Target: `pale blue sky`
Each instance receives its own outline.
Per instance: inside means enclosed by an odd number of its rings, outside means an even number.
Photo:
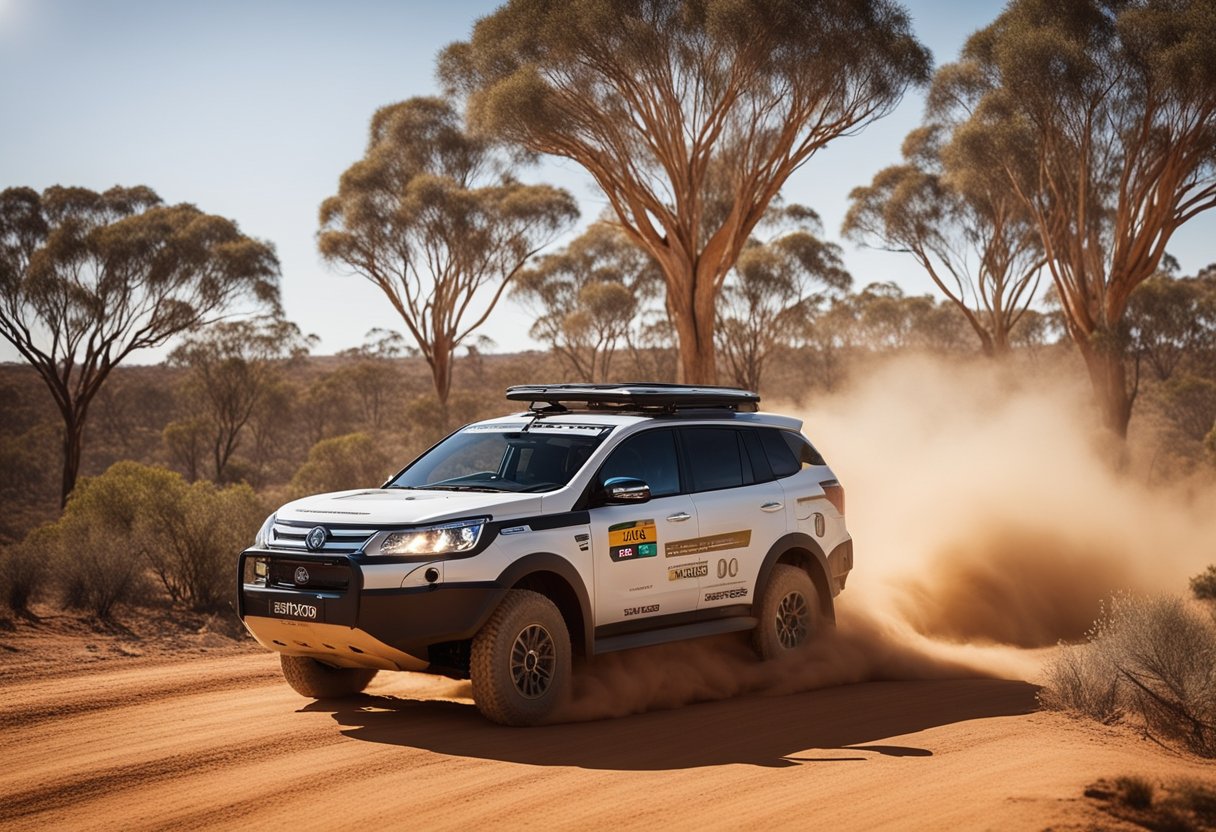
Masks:
[[[338,177],[363,151],[367,121],[377,106],[435,91],[434,56],[448,42],[466,37],[474,20],[497,6],[495,0],[307,2],[303,0],[0,0],[0,187],[63,184],[103,189],[115,184],[148,184],[168,202],[186,201],[237,220],[245,232],[275,242],[283,264],[283,302],[289,318],[321,338],[320,354],[358,345],[370,327],[402,328],[379,290],[359,278],[332,273],[319,261],[314,244],[317,205],[335,189]],[[920,120],[923,100],[914,90],[891,116],[821,151],[787,182],[784,198],[812,206],[823,216],[828,238],[837,241],[849,190],[898,158],[901,139]],[[908,1],[916,32],[939,63],[953,60],[967,35],[997,15],[1001,2]],[[910,292],[930,291],[930,283],[906,256],[860,249],[845,241],[846,264],[859,284],[893,279]],[[1208,213],[1176,234],[1170,249],[1188,274],[1216,259],[1216,217]],[[604,203],[590,179],[571,163],[551,159],[526,175],[566,186],[581,200],[584,224],[600,212]],[[529,320],[510,302],[500,305],[484,329],[502,351],[527,349]],[[16,352],[0,343],[0,360],[16,360]],[[159,351],[136,358],[140,363],[161,358]]]

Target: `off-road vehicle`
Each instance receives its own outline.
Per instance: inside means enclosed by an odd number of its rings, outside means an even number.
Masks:
[[[490,719],[514,726],[544,721],[569,692],[572,658],[720,633],[749,631],[757,653],[767,660],[794,649],[834,619],[833,604],[852,567],[852,542],[844,523],[844,490],[794,418],[757,411],[758,395],[740,389],[651,384],[556,384],[508,388],[507,399],[529,404],[526,411],[465,426],[434,445],[381,487],[319,495],[290,502],[269,517],[239,561],[239,612],[248,629],[262,646],[280,652],[284,677],[297,692],[313,698],[339,697],[361,692],[379,670],[404,670],[471,679],[476,706]]]

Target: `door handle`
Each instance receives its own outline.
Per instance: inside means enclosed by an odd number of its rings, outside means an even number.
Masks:
[[[768,512],[772,512],[777,511],[783,508],[783,503],[774,501],[760,505],[762,510]]]
[[[691,515],[685,512],[680,512],[675,514],[669,515],[666,519],[671,522],[683,522],[691,518]]]

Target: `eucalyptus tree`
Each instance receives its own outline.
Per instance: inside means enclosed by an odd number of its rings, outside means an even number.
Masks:
[[[278,306],[279,265],[272,245],[243,235],[234,221],[205,213],[190,204],[165,205],[149,187],[115,188],[99,193],[87,189],[54,186],[40,193],[24,186],[0,191],[0,333],[43,378],[64,421],[61,503],[65,503],[77,480],[89,406],[115,367],[134,352],[164,344],[172,336],[195,329],[245,300],[273,308]]]
[[[839,245],[821,240],[822,224],[816,212],[801,206],[793,205],[772,213],[765,223],[784,228],[767,241],[751,240],[740,253],[733,273],[725,284],[718,307],[717,338],[733,383],[747,389],[758,390],[766,361],[779,345],[790,343],[804,328],[812,311],[819,308],[829,294],[847,291],[853,282],[851,276],[844,268]]]
[[[662,279],[656,263],[645,251],[639,248],[614,224],[601,221],[594,223],[561,250],[538,258],[535,264],[521,273],[512,292],[536,316],[530,335],[546,344],[579,377],[596,383],[608,380],[616,349],[623,343],[636,348],[643,328],[642,311],[661,294]]]
[[[263,320],[221,321],[188,338],[170,354],[169,362],[189,370],[184,388],[193,418],[184,423],[174,423],[166,429],[166,440],[171,445],[193,439],[191,431],[200,432],[210,452],[214,482],[226,482],[229,465],[256,410],[280,379],[283,365],[287,360],[302,358],[316,342],[316,336],[304,336],[294,323],[275,318]],[[179,454],[188,461],[187,469],[191,480],[197,472],[192,454]]]
[[[336,195],[325,200],[320,209],[319,249],[325,260],[363,277],[382,289],[430,367],[445,426],[454,352],[488,319],[499,299],[530,257],[578,217],[576,203],[566,191],[547,185],[527,185],[512,177],[511,159],[488,139],[464,132],[457,110],[439,98],[414,98],[379,109],[372,117],[365,155],[342,174]]]
[[[892,110],[909,84],[928,79],[931,56],[912,34],[906,12],[890,0],[656,0],[511,0],[475,24],[469,41],[452,44],[439,57],[440,76],[451,91],[466,95],[471,125],[534,152],[569,158],[586,169],[599,185],[627,235],[657,261],[665,277],[667,310],[678,334],[682,380],[692,383],[715,382],[715,305],[724,282],[752,232],[788,177],[829,141],[853,133]],[[725,172],[726,208],[708,224],[710,178],[715,170]]]
[[[1216,321],[1216,268],[1209,266],[1196,277],[1174,277],[1164,272],[1160,272],[1138,286],[1128,299],[1127,320],[1134,352],[1145,359],[1159,381],[1166,383],[1180,366],[1189,364],[1202,375],[1206,371],[1216,377]]]
[[[1011,346],[1011,334],[1033,302],[1044,263],[1042,246],[1028,210],[1010,189],[1000,169],[984,168],[946,175],[941,162],[941,143],[947,137],[942,126],[930,124],[910,132],[903,145],[903,163],[884,168],[875,175],[870,185],[853,189],[843,228],[845,235],[860,242],[873,241],[886,249],[911,254],[950,302],[956,306],[978,337],[984,354],[991,356],[1007,355]]]
[[[1175,230],[1216,203],[1216,6],[1208,0],[1013,0],[992,24],[970,36],[957,63],[940,69],[930,92],[931,113],[952,126],[952,138],[942,155],[948,172],[963,177],[998,172],[1029,214],[1039,235],[1070,335],[1084,359],[1106,426],[1125,437],[1136,392],[1135,368],[1124,318],[1132,291],[1157,271]]]

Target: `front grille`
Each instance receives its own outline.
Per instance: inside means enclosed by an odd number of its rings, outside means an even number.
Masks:
[[[350,554],[360,549],[377,530],[364,527],[354,527],[332,524],[317,524],[281,521],[276,521],[273,525],[268,546],[271,550],[282,550],[302,552],[316,551],[324,553]],[[305,540],[309,532],[319,525],[326,530],[326,541],[319,550],[308,550]]]

